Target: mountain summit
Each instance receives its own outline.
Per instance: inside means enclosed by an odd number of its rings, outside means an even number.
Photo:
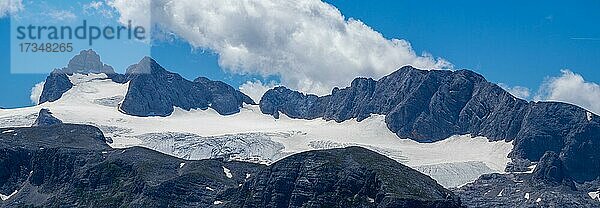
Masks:
[[[529,102],[516,98],[495,84],[488,82],[483,76],[468,70],[451,71],[439,70],[425,71],[406,66],[376,81],[372,79],[356,78],[349,87],[342,89],[334,88],[331,95],[320,97],[313,95],[306,95],[281,87],[270,90],[263,95],[259,106],[263,113],[272,115],[277,118],[280,112],[292,118],[309,119],[321,118],[340,122],[355,118],[360,121],[374,114],[384,115],[388,129],[401,138],[408,138],[420,142],[436,142],[447,138],[452,135],[465,135],[484,136],[493,141],[503,140],[514,141],[515,146],[511,154],[512,159],[526,159],[532,161],[539,161],[546,151],[553,151],[561,155],[561,159],[573,179],[579,182],[593,180],[600,176],[600,146],[596,145],[600,140],[600,124],[597,116],[582,108],[570,104],[555,102]]]
[[[114,69],[110,66],[101,62],[100,57],[96,52],[91,49],[87,50],[84,50],[70,60],[67,67],[62,70],[64,73],[71,74],[75,73],[84,74],[94,73],[99,74],[97,73],[113,74],[115,73]]]
[[[174,107],[178,107],[185,110],[198,109],[204,110],[211,108],[215,110],[222,115],[228,115],[238,113],[243,104],[255,104],[249,97],[230,86],[222,82],[209,80],[206,78],[199,78],[192,82],[183,78],[178,74],[167,71],[154,60],[148,57],[144,57],[138,64],[131,65],[127,70],[126,76],[129,83],[129,88],[120,109],[124,113],[136,116],[168,116],[174,111]]]

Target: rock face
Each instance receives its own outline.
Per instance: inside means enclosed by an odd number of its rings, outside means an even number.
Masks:
[[[58,124],[62,124],[62,121],[54,117],[51,112],[47,109],[41,109],[39,113],[37,118],[32,126],[50,126]]]
[[[315,95],[305,95],[299,92],[293,91],[283,87],[277,87],[264,94],[260,102],[260,108],[263,113],[272,115],[276,118],[279,118],[279,113],[281,112],[292,118],[313,119],[323,117],[326,106],[328,104],[330,96],[323,97],[319,97]]]
[[[557,153],[551,151],[547,151],[543,156],[538,163],[534,169],[532,178],[539,183],[544,183],[553,186],[562,185],[570,187],[575,190],[575,185],[572,180],[570,176],[559,157]]]
[[[429,177],[376,153],[366,149],[357,147],[344,148],[300,153],[283,159],[265,169],[243,185],[240,191],[234,198],[232,203],[241,207],[460,207],[460,200]]]
[[[239,183],[243,183],[246,175],[258,171],[262,166],[250,163],[228,162],[217,160],[187,161],[162,154],[152,150],[138,147],[123,149],[112,149],[106,144],[106,140],[99,129],[89,126],[61,124],[50,127],[14,128],[10,133],[0,134],[0,194],[8,195],[17,190],[15,194],[5,201],[0,201],[0,207],[40,206],[45,207],[206,207],[213,205],[215,197],[226,189],[237,188]],[[227,177],[223,168],[231,169],[232,177]]]
[[[453,135],[461,135],[468,134],[486,137],[494,141],[500,140],[513,141],[515,146],[510,156],[516,160],[538,161],[546,151],[554,151],[561,154],[566,169],[576,181],[594,180],[600,173],[600,151],[600,133],[600,118],[595,115],[588,116],[589,112],[579,107],[569,104],[553,102],[529,102],[516,98],[498,86],[487,81],[480,75],[468,70],[452,71],[437,70],[429,71],[419,70],[408,66],[378,80],[356,78],[349,87],[342,89],[334,88],[331,95],[320,97],[312,95],[304,95],[281,87],[270,90],[261,99],[260,106],[263,113],[278,117],[281,112],[293,118],[334,120],[339,122],[354,118],[360,121],[373,114],[386,114],[386,122],[389,129],[401,138],[408,138],[421,142],[432,142],[441,140]]]
[[[533,178],[533,174],[495,174],[483,175],[474,182],[453,190],[455,194],[459,196],[465,207],[503,207],[501,208],[525,207],[600,207],[600,202],[588,196],[588,192],[595,191],[600,183],[597,179],[591,183],[581,184],[575,189],[569,186],[558,185],[554,184],[542,183]]]
[[[70,81],[67,75],[56,70],[54,70],[46,79],[44,84],[42,93],[39,99],[39,103],[53,102],[61,98],[64,93],[71,89],[73,85]]]
[[[102,73],[106,74],[109,78],[118,83],[124,83],[126,81],[124,76],[116,73],[112,67],[101,62],[100,57],[95,51],[90,49],[88,50],[84,50],[70,60],[67,67],[60,69],[55,69],[46,79],[42,93],[40,97],[39,103],[52,102],[57,100],[74,85],[70,81],[67,75],[72,75],[76,73],[81,74],[98,74]]]
[[[127,94],[120,108],[126,114],[137,116],[167,116],[171,114],[176,106],[186,110],[195,109],[200,109],[204,110],[210,107],[222,115],[228,115],[238,113],[243,104],[254,104],[254,102],[247,96],[224,83],[216,81],[211,81],[205,78],[199,78],[193,82],[187,80],[175,73],[169,72],[149,57],[146,57],[137,64],[133,65],[128,68],[126,76],[129,81],[129,86]]]
[[[80,74],[88,74],[93,73],[98,74],[102,73],[109,74],[115,74],[114,70],[112,67],[101,62],[100,57],[95,51],[90,49],[88,50],[84,50],[70,60],[67,67],[62,69],[63,72],[69,74],[79,73]]]
[[[12,195],[8,199],[0,201],[0,207],[224,207],[262,207],[269,206],[284,207],[313,206],[348,207],[458,207],[461,203],[453,194],[436,183],[429,177],[374,152],[357,147],[301,153],[274,163],[271,167],[243,162],[226,162],[216,159],[193,161],[180,159],[140,147],[121,149],[112,149],[99,129],[91,126],[64,124],[59,124],[49,127],[43,126],[27,128],[0,129],[0,195]]]
[[[233,114],[239,112],[239,109],[243,103],[248,104],[256,104],[251,98],[238,90],[227,84],[223,82],[219,81],[212,81],[207,78],[203,77],[199,77],[194,80],[194,84],[195,83],[208,92],[210,103],[210,107],[214,109],[219,113],[223,115]]]

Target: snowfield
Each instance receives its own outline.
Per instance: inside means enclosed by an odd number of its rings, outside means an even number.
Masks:
[[[291,154],[310,150],[354,146],[362,146],[385,155],[430,176],[446,187],[455,187],[473,181],[481,174],[495,172],[503,172],[509,159],[507,156],[514,146],[504,141],[490,142],[485,137],[473,137],[469,135],[457,135],[435,143],[418,143],[410,139],[400,138],[387,129],[383,115],[374,115],[360,122],[354,119],[339,123],[322,119],[306,120],[289,118],[282,114],[280,119],[262,114],[258,106],[244,106],[240,113],[227,116],[220,115],[211,109],[186,111],[178,108],[169,117],[138,117],[126,115],[119,111],[118,106],[127,92],[128,84],[114,83],[103,74],[95,75],[74,75],[69,77],[74,86],[57,101],[36,106],[16,109],[0,109],[0,127],[28,126],[32,124],[41,108],[47,108],[58,118],[67,123],[88,124],[99,127],[107,137],[113,141],[110,145],[115,148],[124,148],[134,146],[144,146],[167,154],[186,159],[201,159],[223,157],[238,160],[269,164]]]

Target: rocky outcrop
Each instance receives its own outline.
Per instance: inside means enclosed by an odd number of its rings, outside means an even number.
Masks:
[[[557,153],[550,151],[545,153],[536,166],[533,172],[532,179],[539,183],[547,184],[552,186],[563,185],[575,189],[575,185],[572,180],[570,176],[559,157]]]
[[[263,113],[272,115],[276,118],[279,118],[279,114],[280,112],[291,118],[312,119],[323,117],[329,100],[328,97],[319,97],[315,95],[306,95],[299,92],[293,91],[283,87],[277,87],[265,93],[261,99],[260,104],[260,108]]]
[[[53,102],[61,98],[64,93],[71,89],[73,85],[70,81],[67,75],[56,70],[51,72],[49,76],[46,78],[41,95],[39,99],[39,103]]]
[[[219,114],[223,115],[227,115],[239,112],[239,108],[241,107],[243,103],[248,104],[256,104],[251,98],[238,90],[227,84],[221,81],[212,81],[207,78],[203,77],[199,77],[194,80],[194,82],[206,91],[209,96],[210,103],[210,107],[216,110]]]
[[[127,114],[137,116],[168,116],[174,111],[174,107],[178,107],[186,110],[196,109],[200,109],[204,110],[210,107],[222,115],[228,115],[238,113],[243,104],[254,104],[254,102],[247,96],[222,82],[211,81],[205,78],[200,78],[193,82],[185,79],[178,74],[170,72],[166,70],[152,59],[147,56],[137,64],[130,66],[127,71],[126,75],[129,82],[129,87],[124,100],[120,107],[121,111]]]
[[[438,184],[432,179],[393,160],[366,149],[358,147],[350,147],[342,149],[336,149],[306,152],[287,157],[270,166],[245,183],[240,190],[229,203],[235,204],[230,207],[460,207],[460,200],[450,192]]]
[[[270,166],[241,162],[225,162],[219,159],[193,161],[180,159],[141,147],[121,149],[112,149],[99,129],[91,126],[66,124],[25,128],[0,129],[0,194],[11,197],[0,202],[0,207],[214,207],[287,207],[310,206],[349,207],[460,207],[460,202],[457,197],[430,178],[395,161],[363,148],[355,147],[301,153],[279,161]]]
[[[54,117],[51,112],[47,109],[41,109],[33,125],[31,125],[35,127],[38,126],[50,126],[58,124],[62,124],[62,121]]]
[[[360,121],[374,114],[386,114],[386,122],[389,129],[401,138],[409,138],[419,142],[435,142],[451,136],[468,134],[486,137],[493,141],[499,140],[514,141],[515,146],[510,156],[516,160],[539,161],[546,151],[554,151],[562,155],[561,159],[566,169],[576,181],[594,180],[600,173],[600,148],[600,130],[599,117],[579,107],[565,103],[551,102],[529,102],[516,98],[498,86],[487,81],[480,75],[468,70],[450,71],[438,70],[428,71],[420,70],[407,66],[376,81],[371,79],[358,78],[353,81],[350,87],[333,90],[331,95],[320,97],[298,93],[281,87],[270,90],[261,98],[260,107],[262,112],[278,117],[281,112],[293,118],[334,120],[339,122],[354,118]]]
[[[600,207],[600,202],[588,196],[588,192],[597,190],[598,184],[598,180],[591,183],[582,184],[578,184],[576,189],[570,186],[559,185],[542,182],[535,178],[534,174],[524,173],[498,174],[491,174],[483,175],[475,181],[453,190],[455,194],[459,196],[464,206],[469,207],[500,207],[498,208],[528,207]]]

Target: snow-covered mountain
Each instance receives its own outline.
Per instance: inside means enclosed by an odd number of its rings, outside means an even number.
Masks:
[[[283,114],[277,119],[262,113],[258,105],[251,105],[241,99],[239,113],[227,114],[219,113],[211,102],[206,102],[206,107],[182,106],[172,96],[160,106],[170,105],[173,110],[170,114],[155,113],[162,116],[141,116],[137,114],[130,115],[121,107],[127,97],[136,97],[131,95],[131,81],[122,82],[116,81],[105,73],[97,73],[93,71],[80,70],[70,74],[64,74],[71,86],[55,100],[46,102],[36,106],[16,109],[4,109],[0,111],[0,127],[30,126],[35,120],[41,108],[49,109],[53,115],[66,123],[87,124],[99,127],[111,142],[110,147],[121,148],[136,146],[147,147],[167,154],[186,159],[200,159],[224,157],[238,160],[269,164],[291,154],[311,150],[353,146],[361,146],[375,151],[429,175],[445,186],[450,187],[461,185],[474,180],[481,174],[504,171],[509,160],[508,155],[513,148],[512,142],[500,141],[490,141],[486,138],[467,135],[454,135],[436,142],[420,143],[409,138],[401,138],[389,130],[385,122],[385,116],[374,114],[360,120],[350,119],[340,122],[318,118],[310,120],[295,118],[290,118]],[[153,60],[146,58],[132,68],[144,63],[150,64],[150,68],[159,69],[161,74],[169,74],[162,79],[174,78],[193,87],[192,81],[183,80],[178,75],[167,72]],[[156,99],[164,101],[164,93],[172,92],[172,86],[165,86],[164,92],[130,101],[146,106],[153,105],[148,100]],[[151,72],[137,72],[136,77],[126,76],[125,80],[134,80],[146,76],[161,80]],[[143,82],[146,84],[135,87],[147,90],[154,90],[153,82]],[[81,55],[96,56],[91,51],[84,51]],[[50,84],[44,91],[53,91]],[[88,59],[96,62],[100,59]],[[96,63],[92,65],[105,65]]]
[[[20,127],[56,125],[62,123],[92,125],[102,130],[102,145],[125,150],[141,146],[185,160],[222,158],[229,160],[271,165],[283,160],[297,164],[290,154],[355,146],[371,150],[417,170],[431,177],[446,188],[452,188],[466,205],[480,207],[515,205],[531,206],[596,206],[600,169],[600,117],[574,105],[554,102],[528,102],[517,98],[472,71],[425,71],[406,66],[379,80],[357,78],[346,88],[335,88],[329,96],[308,95],[282,87],[269,90],[257,104],[246,95],[225,83],[201,77],[191,81],[167,70],[149,56],[129,67],[126,74],[117,74],[109,65],[102,63],[98,54],[89,49],[74,57],[65,68],[54,70],[45,81],[39,105],[15,109],[0,109],[0,128],[4,128],[0,135],[16,139]],[[11,198],[12,189],[0,193],[2,200]],[[234,193],[258,191],[261,187],[248,189],[242,188]],[[270,182],[257,179],[262,184],[268,186]],[[289,169],[285,174],[293,174],[296,170]],[[26,130],[38,133],[36,128]],[[277,173],[279,168],[269,166]],[[526,191],[525,199],[519,195]],[[178,168],[186,166],[183,161]],[[211,195],[209,202],[217,195]]]

